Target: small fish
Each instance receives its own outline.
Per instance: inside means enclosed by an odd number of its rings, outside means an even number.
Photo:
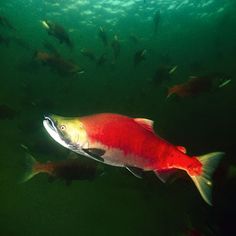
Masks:
[[[107,53],[103,53],[97,60],[96,64],[98,65],[96,66],[101,66],[105,64],[108,60],[107,55]]]
[[[147,51],[146,49],[142,49],[140,50],[139,50],[134,54],[133,61],[135,67],[140,64],[140,63],[146,59],[146,55]]]
[[[41,62],[43,63],[41,64],[48,66],[52,69],[56,71],[59,75],[66,76],[72,75],[73,76],[77,76],[85,72],[84,71],[84,70],[79,67],[78,65],[71,62],[62,58],[62,57],[54,55],[55,54],[50,54],[46,52],[44,52],[36,51],[34,55],[35,60]]]
[[[72,49],[73,48],[73,44],[68,34],[64,28],[60,25],[51,21],[47,20],[43,21],[42,20],[42,24],[46,29],[49,35],[51,35],[58,39],[60,43],[65,43],[68,47]]]
[[[169,88],[167,97],[169,97],[173,94],[175,94],[180,97],[183,97],[196,96],[200,94],[205,92],[209,92],[211,89],[213,84],[212,83],[212,78],[208,77],[198,77],[192,76],[191,78],[190,76],[190,80],[182,84],[176,85],[170,88]]]
[[[153,127],[153,121],[143,118],[131,118],[123,115],[108,113],[102,113],[89,116],[69,118],[55,115],[45,116],[43,124],[50,136],[58,143],[74,152],[106,164],[119,167],[124,167],[136,176],[139,176],[136,169],[141,169],[144,171],[152,171],[164,182],[170,170],[177,169],[185,170],[195,184],[204,200],[211,205],[212,175],[219,161],[225,153],[219,152],[215,152],[199,156],[188,156],[184,147],[174,145],[155,134]]]
[[[118,37],[119,36],[115,35],[111,43],[111,46],[113,50],[114,59],[117,60],[118,56],[119,58],[121,48],[120,43],[119,39],[118,41]]]
[[[197,76],[190,76],[190,78],[187,82],[173,86],[174,87],[169,88],[167,97],[169,97],[173,94],[175,94],[180,97],[183,97],[196,96],[206,92],[209,92],[214,89],[221,88],[229,84],[232,81],[226,75],[217,73],[212,73],[214,74],[211,74],[199,77]]]
[[[158,67],[153,77],[153,82],[157,84],[161,84],[161,83],[170,79],[172,74],[176,71],[177,67],[178,66],[172,66],[172,67],[170,66],[162,65]]]
[[[57,179],[64,180],[68,186],[73,180],[92,180],[99,176],[103,174],[103,168],[96,163],[92,161],[88,160],[81,160],[81,158],[69,159],[64,160],[56,162],[52,162],[42,163],[38,162],[32,155],[28,154],[26,155],[27,165],[27,171],[22,181],[23,182],[25,182],[29,180],[39,173],[44,173],[48,174],[50,178],[48,179],[52,180]]]
[[[107,34],[104,29],[103,27],[100,27],[98,32],[98,36],[100,37],[102,41],[104,46],[108,46],[108,39]]]

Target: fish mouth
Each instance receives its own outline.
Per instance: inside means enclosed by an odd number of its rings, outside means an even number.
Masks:
[[[49,116],[44,116],[43,125],[46,130],[51,137],[57,142],[63,146],[67,148],[70,148],[70,144],[69,144],[65,141],[63,137],[58,130],[57,127],[56,121],[55,121]]]
[[[89,147],[89,146],[88,142],[83,143],[82,145],[78,143],[72,143],[71,140],[70,140],[63,135],[61,131],[57,128],[58,124],[57,120],[54,117],[54,115],[49,115],[51,116],[44,116],[43,125],[46,130],[51,137],[58,143],[65,147],[66,148],[71,150],[81,155],[83,155],[96,160],[96,159],[83,150],[87,148]]]
[[[56,125],[56,121],[55,123],[50,116],[44,116],[44,121],[43,122],[45,129],[47,127],[48,127],[54,131],[55,132],[57,132],[57,129],[55,125]],[[46,124],[46,127],[45,126]]]

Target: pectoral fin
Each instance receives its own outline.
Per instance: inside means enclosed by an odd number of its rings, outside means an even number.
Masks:
[[[140,179],[142,178],[142,170],[138,168],[132,167],[125,166],[127,167],[124,167],[136,177]]]
[[[105,154],[105,150],[97,148],[89,148],[85,149],[86,148],[82,149],[84,152],[88,154],[93,158],[98,161],[103,162],[104,162],[104,159],[101,157]]]

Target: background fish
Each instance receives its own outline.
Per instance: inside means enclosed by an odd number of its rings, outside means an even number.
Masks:
[[[103,174],[103,168],[96,163],[92,161],[88,160],[82,160],[78,158],[73,159],[69,159],[56,162],[52,162],[42,163],[38,162],[32,155],[28,154],[26,156],[27,171],[22,181],[23,182],[25,182],[29,180],[39,173],[45,173],[49,175],[51,181],[52,180],[57,179],[64,180],[68,186],[73,180],[92,180],[99,176]]]

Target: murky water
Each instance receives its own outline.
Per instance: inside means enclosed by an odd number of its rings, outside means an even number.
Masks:
[[[0,0],[0,49],[1,53],[0,122],[1,131],[0,172],[0,231],[1,235],[80,235],[84,236],[97,235],[227,235],[236,235],[234,224],[235,214],[236,179],[235,162],[235,111],[236,99],[235,95],[236,35],[236,4],[234,0],[155,0],[107,0],[74,0],[68,1],[54,0]],[[43,128],[42,121],[45,114],[52,113],[67,116],[78,116],[107,112],[118,113],[133,117],[144,117],[154,120],[154,129],[162,137],[174,144],[185,146],[189,155],[199,155],[210,152],[222,151],[226,154],[215,174],[213,193],[213,207],[208,206],[201,198],[190,178],[182,172],[165,185],[152,173],[146,173],[143,179],[136,178],[124,169],[104,165],[104,174],[92,180],[78,180],[67,186],[63,180],[49,181],[47,174],[40,174],[25,183],[20,183],[25,171],[25,148],[40,162],[63,160],[69,157],[69,151],[52,140]],[[208,90],[193,96],[180,97],[176,95],[167,99],[168,89],[177,84],[181,84],[195,77],[210,78],[214,83]],[[63,27],[73,46],[59,36],[52,33],[44,26],[47,19]],[[138,63],[135,67],[135,53],[145,51],[145,56],[138,57]],[[115,37],[121,49],[116,52],[114,45]],[[218,84],[229,80],[228,84],[222,87]],[[108,40],[106,46],[103,36]]]

